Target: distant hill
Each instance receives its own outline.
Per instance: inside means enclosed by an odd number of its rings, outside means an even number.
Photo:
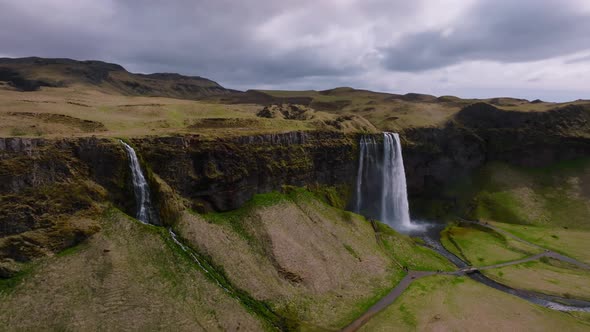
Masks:
[[[125,95],[154,96],[187,99],[199,99],[205,97],[228,94],[236,91],[225,88],[212,80],[196,76],[185,76],[178,74],[166,73],[144,74],[135,74],[129,72],[119,65],[98,61],[80,61],[69,59],[52,59],[33,57],[26,58],[0,58],[0,81],[6,82],[15,89],[22,91],[35,91],[43,87],[66,87],[76,85],[92,86],[113,93],[117,93]]]

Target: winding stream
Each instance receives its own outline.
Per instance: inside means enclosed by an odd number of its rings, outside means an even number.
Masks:
[[[494,265],[474,268],[445,248],[440,241],[440,233],[446,225],[429,225],[424,232],[409,234],[421,238],[426,246],[436,251],[456,266],[458,270],[450,272],[430,271],[410,271],[398,284],[392,291],[370,308],[362,315],[341,331],[346,332],[357,331],[373,317],[393,303],[410,285],[415,280],[424,277],[436,275],[448,275],[461,276],[465,275],[478,282],[498,290],[518,297],[540,306],[560,311],[590,312],[590,301],[581,300],[550,295],[510,287],[490,279],[479,271],[489,269],[518,264],[538,259],[542,257],[549,257],[574,264],[583,269],[588,269],[588,265],[566,256],[564,256],[535,245],[545,250],[543,253],[530,256],[526,258]],[[510,236],[520,241],[525,241],[510,233]],[[477,223],[485,227],[496,229],[486,224]]]
[[[490,266],[480,267],[475,271],[470,273],[459,270],[460,274],[465,274],[474,280],[493,288],[519,297],[535,304],[559,311],[575,311],[590,312],[590,302],[588,301],[574,299],[556,296],[530,291],[512,288],[489,278],[480,272],[480,270],[489,269],[518,264],[548,256],[557,259],[561,259],[550,251],[544,252],[527,258]],[[461,269],[469,267],[467,263],[447,250],[442,244],[440,240],[440,236],[441,226],[436,226],[434,232],[427,232],[421,237],[429,247],[442,255],[450,261],[456,266]],[[568,261],[572,260],[568,256]]]

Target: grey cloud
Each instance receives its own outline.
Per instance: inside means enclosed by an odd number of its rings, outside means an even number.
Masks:
[[[569,60],[564,63],[568,64],[573,64],[577,63],[590,62],[590,55],[586,55],[586,56],[579,57],[572,59]]]
[[[383,63],[387,68],[398,71],[420,71],[439,68],[471,60],[489,60],[503,62],[522,62],[540,60],[583,50],[590,46],[590,15],[579,13],[574,1],[562,0],[482,0],[455,21],[450,34],[445,35],[445,30],[430,30],[404,36],[399,43],[381,49],[384,56]]]
[[[327,88],[344,85],[381,90],[395,89],[399,92],[416,87],[429,85],[436,89],[437,77],[423,71],[471,60],[490,60],[508,62],[537,60],[577,52],[590,45],[590,17],[580,13],[574,3],[587,0],[479,0],[451,25],[453,32],[444,37],[443,31],[425,29],[429,24],[427,10],[440,5],[441,0],[242,0],[58,0],[0,0],[0,54],[7,56],[65,57],[79,59],[96,59],[118,63],[135,72],[176,72],[207,77],[233,88],[271,87],[278,88]],[[399,75],[386,69],[410,72]],[[389,44],[392,39],[401,37],[397,44]],[[454,4],[462,6],[462,0],[451,0]],[[452,81],[441,85],[445,89],[452,85]],[[572,63],[585,61],[573,59]],[[451,94],[445,90],[439,94]]]
[[[278,16],[303,11],[302,20],[289,27],[289,33],[317,38],[325,29],[344,27],[365,22],[348,22],[346,12],[336,13],[330,4],[308,0],[267,1],[261,0],[240,1],[220,0],[199,1],[181,0],[162,1],[150,0],[122,0],[94,2],[93,6],[101,6],[97,13],[82,10],[66,17],[62,20],[54,20],[44,12],[35,11],[35,3],[23,4],[8,0],[0,0],[0,40],[2,48],[14,56],[26,56],[30,55],[84,59],[98,59],[120,63],[132,70],[144,72],[171,71],[204,76],[232,85],[254,83],[278,83],[313,76],[336,76],[354,73],[363,69],[352,58],[340,57],[343,61],[335,61],[330,43],[277,50],[275,41],[258,38],[258,28]],[[385,14],[384,6],[393,9],[397,3],[405,10],[417,9],[414,5],[403,5],[406,1],[371,0],[360,3],[361,19]],[[55,13],[59,14],[63,8],[55,7]],[[90,0],[81,0],[84,4]]]

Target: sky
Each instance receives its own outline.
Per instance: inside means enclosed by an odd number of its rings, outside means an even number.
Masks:
[[[397,93],[417,92],[438,95],[454,95],[467,98],[509,96],[532,100],[561,101],[590,98],[590,0],[234,0],[0,0],[0,56],[9,57],[33,56],[74,58],[80,60],[96,59],[120,64],[133,73],[173,72],[210,78],[229,88],[241,89],[327,89],[342,86]]]

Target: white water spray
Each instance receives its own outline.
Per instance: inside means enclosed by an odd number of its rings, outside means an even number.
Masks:
[[[132,174],[132,179],[137,207],[137,211],[136,218],[140,221],[147,224],[159,224],[156,214],[152,210],[151,196],[149,186],[143,173],[138,159],[135,150],[130,146],[124,142],[120,141],[124,147],[129,157],[129,164]]]
[[[385,132],[383,136],[383,142],[382,149],[379,149],[375,138],[370,136],[363,136],[360,141],[359,164],[357,175],[354,209],[358,213],[378,219],[396,229],[402,231],[413,230],[418,226],[412,223],[410,219],[406,180],[400,139],[398,134]]]
[[[384,133],[384,156],[383,179],[382,209],[381,212],[383,221],[389,224],[396,224],[406,229],[412,228],[409,211],[409,205],[407,195],[407,189],[406,178],[399,135],[396,133]]]

